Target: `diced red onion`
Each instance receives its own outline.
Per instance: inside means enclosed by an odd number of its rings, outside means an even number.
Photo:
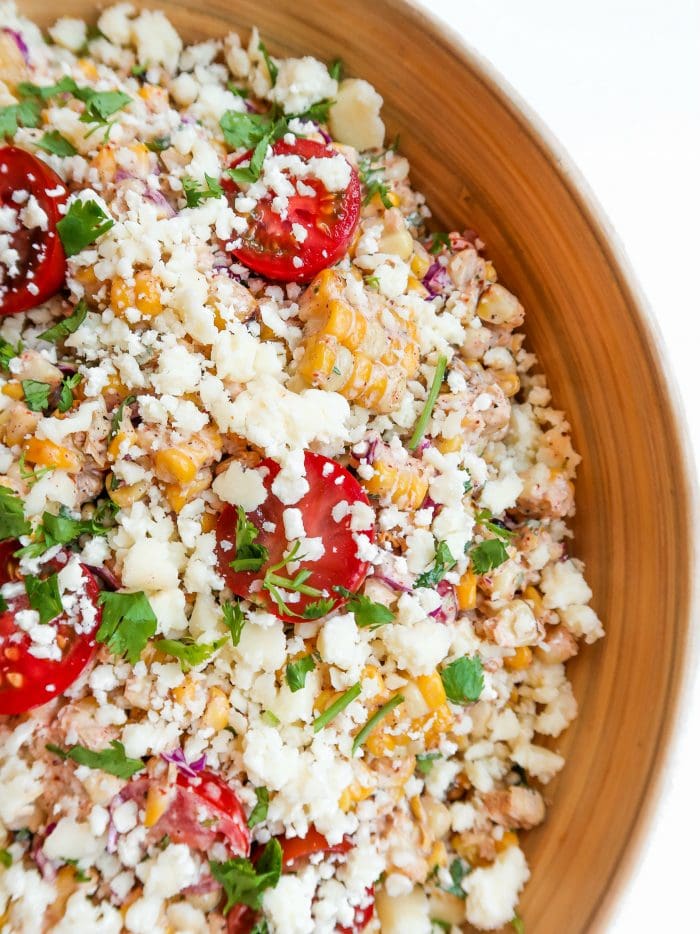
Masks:
[[[449,286],[449,279],[446,270],[438,261],[432,263],[423,279],[423,284],[432,297],[440,295],[444,289]]]
[[[436,591],[442,599],[441,605],[434,610],[430,612],[430,616],[438,622],[448,625],[452,623],[456,619],[457,611],[457,601],[453,585],[444,579],[437,584]]]
[[[312,121],[316,127],[317,131],[322,137],[327,144],[331,144],[333,141],[331,136],[327,132],[323,130],[319,123],[315,121]]]
[[[177,766],[182,772],[190,777],[194,777],[205,768],[206,760],[206,756],[204,755],[190,763],[188,763],[181,748],[177,748],[171,752],[161,754],[162,759]]]
[[[3,27],[2,31],[9,35],[14,41],[26,64],[29,64],[30,58],[29,53],[29,49],[20,32],[7,27]]]
[[[208,874],[198,882],[183,889],[181,894],[188,896],[205,895],[220,888],[220,884],[210,875]]]
[[[397,593],[408,593],[412,591],[412,587],[384,574],[380,574],[374,573],[374,578],[385,584]]]
[[[51,822],[47,827],[43,837],[35,836],[31,850],[31,855],[39,870],[43,879],[49,882],[53,882],[56,878],[57,872],[53,864],[43,852],[43,846],[46,839],[53,831],[57,825],[56,822]]]
[[[127,180],[133,179],[136,177],[131,173],[122,168],[118,168],[115,173],[114,179],[115,183]]]
[[[171,218],[175,216],[176,212],[175,210],[162,192],[146,187],[143,195],[146,200],[161,208],[165,211],[167,217]]]
[[[367,463],[371,465],[374,461],[376,455],[376,451],[378,444],[378,439],[375,438],[368,443],[368,447],[367,451],[362,459]]]

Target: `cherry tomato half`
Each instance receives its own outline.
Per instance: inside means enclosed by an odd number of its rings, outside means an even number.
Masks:
[[[353,848],[352,842],[344,838],[340,843],[331,845],[326,838],[312,826],[308,830],[306,837],[284,837],[278,838],[282,849],[282,866],[283,872],[291,872],[296,870],[300,864],[314,854],[319,853],[345,854]]]
[[[350,526],[350,515],[344,515],[337,522],[332,513],[337,504],[369,503],[366,494],[355,478],[342,466],[320,454],[305,452],[305,468],[309,491],[292,507],[301,511],[307,538],[321,538],[325,551],[317,561],[301,561],[293,575],[283,566],[273,573],[289,580],[305,569],[311,572],[303,585],[315,591],[311,594],[301,593],[298,602],[287,602],[288,613],[277,604],[270,589],[260,588],[268,569],[280,562],[291,544],[286,538],[283,521],[283,511],[287,508],[270,489],[280,469],[279,464],[269,459],[262,462],[258,469],[268,470],[263,482],[269,494],[264,503],[246,518],[259,529],[255,543],[267,549],[268,559],[258,571],[234,571],[229,564],[236,556],[237,509],[229,505],[222,511],[217,524],[217,550],[219,570],[234,593],[256,603],[285,621],[298,622],[304,619],[303,612],[322,597],[334,600],[323,615],[347,602],[334,588],[339,587],[356,592],[368,574],[368,564],[357,557],[358,546]],[[362,531],[370,541],[374,541],[374,528]]]
[[[0,208],[11,208],[16,214],[16,230],[11,233],[10,247],[18,253],[16,274],[11,276],[5,271],[4,280],[0,280],[0,316],[27,311],[39,305],[57,292],[65,280],[66,257],[55,225],[61,217],[59,207],[65,203],[67,196],[66,187],[58,175],[45,163],[30,153],[13,146],[0,147]],[[13,193],[28,192],[33,195],[46,216],[46,222],[39,226],[25,227],[19,216],[23,204],[13,200]]]
[[[80,610],[72,621],[65,614],[48,624],[57,630],[56,642],[61,651],[61,660],[35,657],[30,650],[32,643],[28,634],[16,624],[16,614],[29,608],[29,601],[24,593],[8,600],[8,607],[0,616],[0,714],[11,715],[20,714],[39,706],[60,695],[79,677],[96,652],[95,633],[99,627],[101,611],[98,607],[94,625],[87,633],[76,632],[75,623],[82,623],[83,615]],[[84,593],[96,608],[99,589],[96,580],[85,566],[81,565],[85,581]],[[5,583],[12,578],[7,565],[11,554],[7,541],[2,548],[0,582]]]
[[[357,172],[351,166],[349,182],[343,191],[329,191],[320,179],[313,176],[298,180],[288,175],[298,186],[301,181],[303,194],[290,195],[285,219],[272,208],[275,192],[270,192],[258,202],[249,216],[249,226],[242,238],[242,245],[232,251],[239,261],[255,272],[268,279],[301,282],[310,280],[316,273],[336,263],[347,251],[359,219],[361,204],[361,190]],[[272,147],[273,156],[296,156],[305,161],[338,157],[340,153],[324,143],[306,139],[296,139],[292,144],[279,140]],[[232,203],[241,189],[229,178],[223,177],[222,184]],[[235,159],[230,166],[237,165],[251,156],[251,151]],[[294,237],[299,225],[306,232],[306,236]]]
[[[352,926],[338,926],[336,929],[336,934],[360,934],[373,918],[375,910],[374,887],[367,888],[367,894],[368,900],[366,904],[356,908]]]
[[[251,837],[243,807],[235,792],[222,778],[212,772],[205,770],[193,777],[181,771],[177,774],[175,795],[166,811],[152,828],[157,839],[167,834],[173,842],[186,844],[193,849],[205,852],[215,841],[224,838],[234,856],[247,856],[250,850]]]
[[[260,917],[259,913],[244,904],[238,904],[233,906],[226,916],[226,928],[227,934],[250,934],[254,928]]]

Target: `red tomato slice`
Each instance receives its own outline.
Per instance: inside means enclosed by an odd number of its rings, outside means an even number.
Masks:
[[[367,888],[367,893],[369,897],[368,903],[362,906],[358,906],[355,911],[355,915],[351,926],[338,926],[336,929],[336,934],[360,934],[373,918],[375,910],[374,887]]]
[[[233,906],[226,916],[227,934],[250,934],[258,920],[260,915],[248,906],[241,904]]]
[[[356,592],[368,574],[368,564],[356,557],[357,547],[348,514],[337,521],[332,516],[333,509],[340,503],[368,502],[366,494],[355,478],[342,466],[320,454],[305,452],[306,479],[311,489],[292,507],[301,510],[306,537],[322,539],[325,551],[318,561],[300,562],[299,570],[308,569],[311,573],[305,584],[334,601],[328,612],[345,604],[347,598],[337,594],[335,586]],[[264,503],[246,517],[260,530],[255,543],[267,548],[269,558],[259,571],[234,571],[229,564],[235,557],[237,510],[228,504],[221,514],[217,526],[217,550],[219,570],[234,593],[252,601],[287,622],[299,622],[306,608],[320,599],[318,594],[308,595],[302,593],[298,602],[287,602],[289,613],[284,612],[276,603],[268,589],[258,589],[268,568],[280,562],[290,546],[284,531],[283,512],[287,507],[271,491],[272,484],[280,469],[279,464],[269,459],[262,462],[258,469],[268,469],[263,481],[269,495]],[[299,572],[292,574],[283,566],[274,573],[288,580]],[[374,528],[363,531],[370,541],[374,541]]]
[[[60,217],[59,208],[67,200],[67,190],[62,180],[48,165],[30,153],[13,146],[0,147],[0,208],[9,207],[19,213],[23,205],[12,200],[14,192],[30,191],[47,217],[46,230],[35,227],[29,229],[17,218],[17,231],[11,234],[11,248],[18,252],[17,275],[10,277],[5,270],[4,280],[0,280],[0,315],[14,314],[32,309],[48,299],[62,287],[65,277],[66,257],[55,226]]]
[[[359,219],[361,204],[361,189],[357,172],[351,167],[349,184],[344,191],[330,192],[319,179],[311,176],[302,180],[307,193],[290,196],[287,215],[284,219],[272,209],[274,191],[259,201],[249,216],[249,226],[242,238],[242,245],[232,251],[239,261],[255,272],[268,279],[301,282],[310,280],[315,274],[339,261],[347,251]],[[315,158],[328,158],[338,156],[338,151],[324,143],[301,138],[290,144],[281,140],[272,145],[273,156],[295,155],[306,161]],[[230,178],[224,177],[222,183],[232,203],[240,189]],[[293,225],[301,225],[307,233],[302,243],[293,236]],[[252,151],[232,161],[232,167],[251,157]]]
[[[331,845],[325,837],[312,826],[308,831],[305,837],[278,838],[282,849],[282,867],[284,872],[295,871],[301,863],[315,853],[322,853],[345,854],[353,848],[352,842],[344,838],[340,843]]]
[[[82,622],[82,613],[78,613],[76,620],[70,621],[65,614],[49,624],[58,630],[56,641],[62,653],[60,661],[40,658],[30,653],[31,639],[16,623],[16,613],[30,608],[26,594],[22,594],[8,600],[8,607],[0,616],[0,714],[11,715],[20,714],[39,706],[60,695],[79,677],[96,652],[95,633],[99,626],[101,611],[98,607],[95,624],[88,633],[77,633],[74,622]],[[85,566],[81,565],[86,580],[85,593],[93,605],[97,607],[97,600],[100,590],[94,577]],[[12,578],[8,570],[11,544],[17,547],[17,543],[6,543],[2,545],[0,580],[3,584]]]
[[[247,856],[250,850],[251,837],[243,807],[233,789],[220,777],[209,771],[203,771],[192,777],[178,770],[175,795],[172,802],[153,828],[153,833],[159,838],[167,834],[173,842],[186,844],[195,850],[207,851],[215,841],[224,839],[235,856]]]

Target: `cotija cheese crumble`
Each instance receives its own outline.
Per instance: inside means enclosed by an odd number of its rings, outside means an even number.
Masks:
[[[284,934],[419,934],[524,925],[516,905],[530,873],[520,839],[545,818],[545,787],[565,763],[554,742],[578,713],[564,664],[603,633],[568,530],[578,455],[521,330],[525,309],[501,283],[475,231],[437,231],[423,196],[411,187],[408,162],[385,137],[381,95],[363,79],[344,76],[342,61],[272,57],[257,32],[187,46],[162,13],[122,3],[104,10],[95,25],[62,17],[44,34],[6,1],[0,4],[0,932]]]

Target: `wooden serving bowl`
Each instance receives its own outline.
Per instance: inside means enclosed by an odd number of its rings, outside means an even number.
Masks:
[[[403,0],[240,0],[222,1],[164,0],[149,4],[165,11],[187,41],[198,40],[257,24],[273,53],[343,59],[349,73],[369,79],[385,98],[384,114],[391,134],[400,133],[401,150],[411,159],[414,184],[425,193],[442,228],[477,228],[503,280],[525,304],[529,345],[538,353],[558,405],[568,413],[583,462],[578,481],[574,553],[585,560],[597,610],[607,629],[606,639],[583,651],[569,667],[581,714],[556,746],[569,759],[563,773],[549,788],[550,808],[546,824],[523,838],[533,873],[521,904],[530,934],[572,934],[599,928],[639,845],[682,699],[691,615],[693,497],[690,463],[674,401],[647,312],[605,221],[556,145],[494,73],[443,26]],[[69,0],[53,11],[38,0],[19,0],[22,11],[45,26],[57,15],[96,16],[90,0]]]

